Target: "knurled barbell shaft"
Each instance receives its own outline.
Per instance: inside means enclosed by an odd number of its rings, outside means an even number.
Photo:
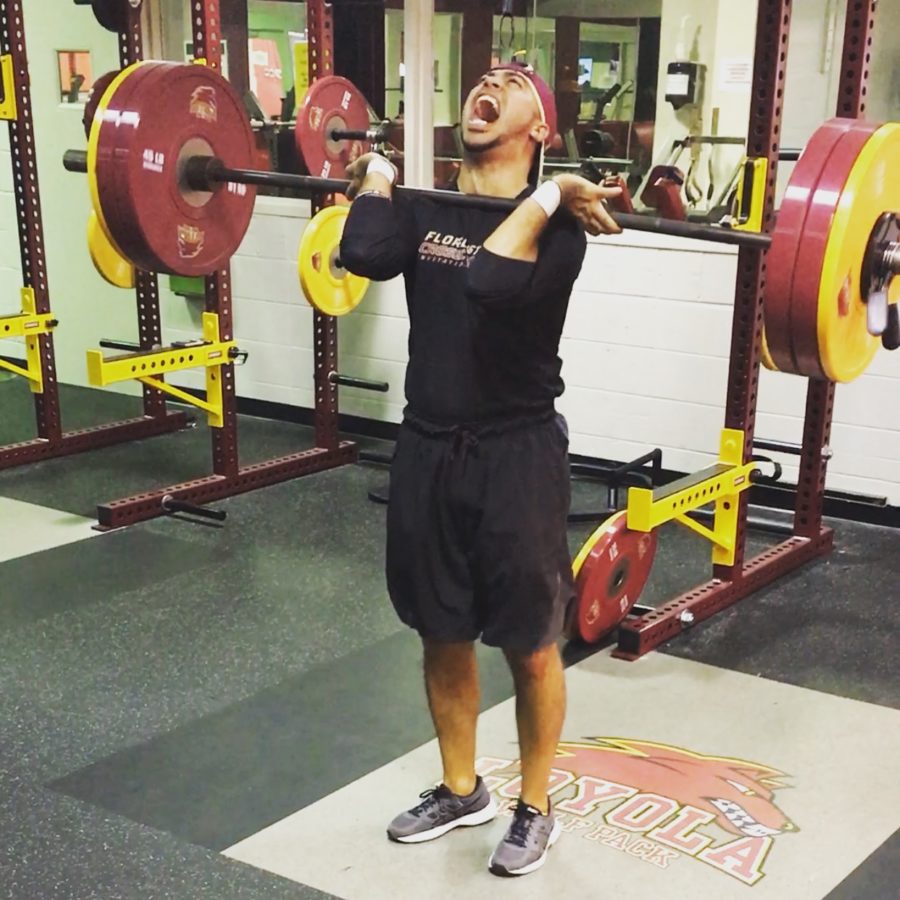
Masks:
[[[896,242],[892,242],[883,250],[883,267],[885,271],[892,272],[895,276],[900,274],[900,243]]]
[[[196,191],[209,191],[217,184],[230,183],[276,187],[304,192],[345,193],[350,181],[251,169],[227,168],[215,157],[197,156],[186,161],[183,174],[186,185]],[[772,242],[769,235],[695,223],[633,214],[611,212],[612,217],[622,229],[655,233],[725,244],[767,249]],[[397,191],[427,197],[446,205],[460,206],[495,211],[512,211],[520,202],[512,199],[470,195],[452,191],[398,186]],[[64,167],[71,172],[87,172],[87,155],[82,151],[68,150],[64,155]]]

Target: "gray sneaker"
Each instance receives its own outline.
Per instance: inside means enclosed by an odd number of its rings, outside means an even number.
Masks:
[[[490,859],[489,868],[494,875],[508,876],[523,875],[534,871],[542,866],[545,861],[549,849],[558,839],[561,833],[561,827],[550,808],[547,815],[543,815],[539,810],[519,800],[510,827]]]
[[[497,815],[497,808],[492,796],[479,775],[474,791],[469,796],[460,796],[453,793],[443,783],[436,788],[427,790],[420,795],[422,802],[413,808],[397,816],[388,827],[387,833],[391,840],[407,843],[417,843],[434,839],[459,826],[476,826],[492,820]]]

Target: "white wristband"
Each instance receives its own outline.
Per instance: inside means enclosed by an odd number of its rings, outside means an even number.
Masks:
[[[396,171],[393,165],[383,157],[375,155],[368,163],[366,170],[367,175],[376,173],[385,177],[392,186],[396,179]]]
[[[544,211],[549,219],[559,207],[561,200],[561,190],[558,184],[554,180],[549,180],[540,185],[537,189],[529,198],[537,203]]]

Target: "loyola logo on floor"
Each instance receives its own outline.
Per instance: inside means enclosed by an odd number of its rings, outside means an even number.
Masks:
[[[731,758],[710,756],[659,743],[627,739],[595,738],[581,742],[560,743],[549,792],[564,830],[663,868],[683,856],[691,857],[749,885],[757,884],[764,876],[763,866],[777,836],[798,830],[774,802],[774,791],[783,787],[784,772],[757,763]],[[481,757],[476,764],[489,789],[501,799],[514,800],[520,792],[519,762],[495,757]]]

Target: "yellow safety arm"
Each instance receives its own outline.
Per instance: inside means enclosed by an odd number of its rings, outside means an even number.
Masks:
[[[24,368],[0,358],[0,368],[7,370],[27,379],[33,393],[44,393],[43,374],[39,336],[51,333],[57,323],[52,313],[37,313],[35,293],[32,288],[22,287],[21,292],[22,313],[16,315],[0,317],[0,338],[24,337],[26,348],[26,367]]]
[[[736,191],[733,216],[733,229],[738,230],[756,232],[762,232],[765,204],[765,194],[768,171],[768,160],[764,158],[747,158],[744,162],[738,182]]]
[[[724,429],[721,438],[719,463],[657,489],[631,488],[628,493],[627,518],[628,528],[648,533],[666,522],[676,521],[713,543],[713,564],[731,565],[734,560],[740,494],[751,486],[751,474],[757,467],[756,462],[742,463],[744,436],[740,430]],[[706,528],[687,514],[711,503],[715,503],[715,515],[713,529]]]
[[[88,350],[87,355],[88,379],[92,386],[101,387],[121,381],[136,380],[207,412],[210,427],[224,427],[221,367],[232,363],[232,351],[236,351],[237,345],[233,340],[223,341],[219,339],[219,317],[216,313],[203,312],[203,339],[180,346],[175,346],[153,351],[145,351],[107,358],[98,350]],[[201,399],[162,380],[164,374],[199,367],[206,368],[206,399]]]
[[[0,57],[0,78],[2,78],[3,97],[0,103],[0,120],[17,120],[18,116],[15,79],[12,54],[5,54]]]

